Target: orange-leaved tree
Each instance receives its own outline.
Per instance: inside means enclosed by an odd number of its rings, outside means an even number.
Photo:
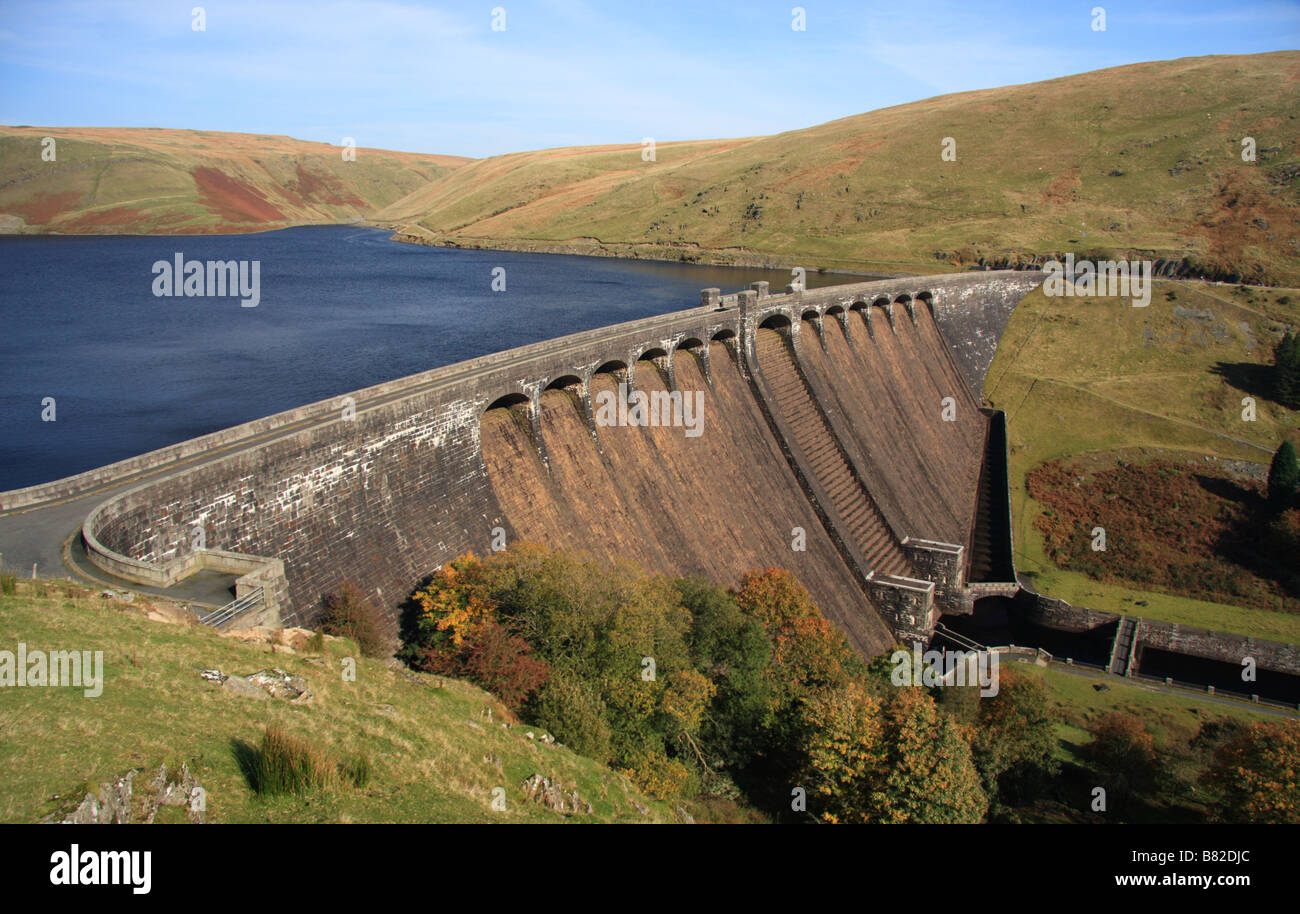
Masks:
[[[1213,763],[1204,776],[1204,782],[1216,795],[1215,811],[1219,819],[1232,822],[1271,824],[1300,824],[1300,722],[1288,720],[1272,722],[1256,722],[1238,732],[1216,751]]]

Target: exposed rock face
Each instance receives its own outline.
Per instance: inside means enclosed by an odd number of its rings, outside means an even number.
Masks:
[[[315,632],[308,629],[295,627],[283,628],[267,626],[254,626],[248,628],[223,632],[221,636],[244,642],[268,643],[293,653],[310,650],[311,642],[317,637]],[[337,640],[330,636],[325,636],[327,641]]]
[[[170,779],[166,764],[161,766],[143,790],[137,792],[135,782],[141,771],[133,769],[115,780],[101,785],[98,793],[87,792],[77,809],[60,820],[55,816],[47,817],[46,822],[57,822],[61,824],[113,824],[152,823],[161,807],[184,807],[190,822],[203,823],[206,809],[206,792],[183,762],[179,780]]]
[[[309,702],[313,696],[304,679],[287,673],[279,669],[262,670],[245,677],[229,675],[215,669],[198,671],[200,677],[219,684],[222,688],[247,697],[258,699],[278,698],[296,702]]]

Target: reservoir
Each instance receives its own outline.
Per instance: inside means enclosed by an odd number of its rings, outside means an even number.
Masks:
[[[552,337],[697,306],[701,288],[716,287],[731,293],[764,279],[778,292],[790,282],[790,272],[576,256],[435,248],[391,242],[387,231],[353,226],[323,226],[226,236],[29,236],[0,238],[0,491],[54,480],[270,414],[403,376]],[[223,296],[155,296],[155,263],[183,261],[259,262],[256,307],[243,307],[236,288]],[[809,288],[871,277],[808,273]]]

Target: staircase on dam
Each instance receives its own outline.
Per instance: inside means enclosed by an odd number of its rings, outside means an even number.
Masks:
[[[869,570],[891,575],[908,575],[909,567],[905,554],[890,531],[882,514],[852,472],[838,444],[820,412],[798,369],[786,338],[777,330],[762,328],[755,335],[755,353],[778,408],[817,480],[829,496],[848,533],[865,559]]]
[[[1123,676],[1131,674],[1131,662],[1135,647],[1137,622],[1132,618],[1125,616],[1120,620],[1112,647],[1111,656],[1107,668],[1110,673]]]

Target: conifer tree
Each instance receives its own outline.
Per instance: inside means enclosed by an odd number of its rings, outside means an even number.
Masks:
[[[1288,441],[1284,441],[1275,454],[1270,467],[1267,484],[1267,496],[1269,505],[1275,510],[1284,511],[1294,503],[1300,479],[1300,468],[1293,445]]]
[[[1273,383],[1275,400],[1290,409],[1300,409],[1300,342],[1294,334],[1288,331],[1275,349],[1274,356]]]

